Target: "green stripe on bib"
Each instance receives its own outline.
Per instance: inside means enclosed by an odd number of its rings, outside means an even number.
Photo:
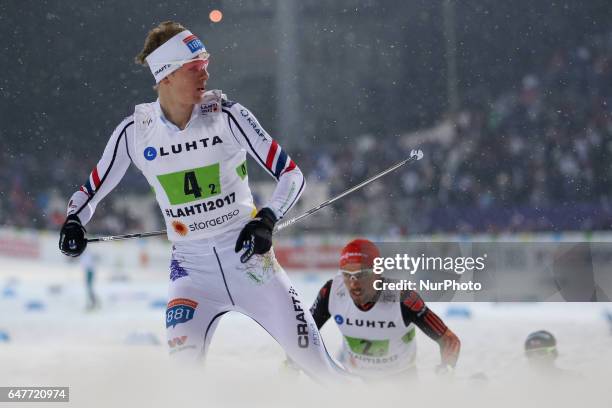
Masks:
[[[403,336],[402,337],[402,341],[405,343],[410,343],[414,338],[416,334],[414,327]]]
[[[246,160],[237,167],[236,168],[236,172],[241,179],[242,180],[244,180],[247,175],[247,164]]]

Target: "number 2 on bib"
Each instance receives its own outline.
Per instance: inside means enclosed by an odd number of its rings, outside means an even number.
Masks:
[[[182,204],[207,198],[220,194],[221,190],[219,168],[219,164],[217,163],[212,165],[199,168],[191,169],[157,176],[158,180],[163,188],[171,204],[174,205]]]
[[[373,340],[356,338],[345,336],[346,341],[349,347],[354,353],[369,356],[381,357],[387,355],[389,350],[389,340]]]

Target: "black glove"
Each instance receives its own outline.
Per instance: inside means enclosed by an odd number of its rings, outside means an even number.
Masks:
[[[59,248],[64,255],[75,257],[79,256],[85,249],[87,245],[87,241],[85,237],[86,231],[77,215],[70,214],[63,225],[60,233]]]
[[[254,219],[247,223],[240,233],[235,246],[235,252],[237,253],[243,249],[246,251],[240,257],[242,263],[246,263],[254,254],[264,254],[269,251],[272,245],[272,234],[274,226],[277,221],[276,217],[271,209],[267,208],[262,208],[256,215]]]

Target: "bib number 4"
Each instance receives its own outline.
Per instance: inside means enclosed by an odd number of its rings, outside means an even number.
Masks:
[[[172,173],[157,176],[158,180],[163,188],[171,204],[174,205],[182,204],[207,198],[221,194],[220,176],[218,163],[209,166]]]
[[[203,194],[203,190],[198,183],[196,175],[194,171],[190,171],[185,173],[184,182],[184,192],[185,196],[193,195],[196,198],[202,198]],[[216,184],[211,183],[207,186],[208,190],[209,196],[215,195],[219,193],[218,189]]]

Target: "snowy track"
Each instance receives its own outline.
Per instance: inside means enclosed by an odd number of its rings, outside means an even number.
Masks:
[[[0,343],[0,386],[53,385],[71,387],[71,406],[127,406],[126,399],[137,406],[312,406],[319,403],[321,390],[308,379],[283,373],[281,366],[284,356],[282,350],[264,330],[244,316],[234,313],[224,316],[213,340],[205,371],[172,367],[168,361],[164,333],[165,271],[150,271],[130,276],[126,282],[111,281],[115,271],[101,271],[96,287],[102,301],[102,308],[93,312],[86,312],[83,278],[78,266],[50,267],[39,264],[2,259],[0,263],[0,330],[9,340]],[[448,385],[450,393],[438,393],[441,399],[472,406],[480,401],[487,406],[504,406],[513,402],[529,406],[539,398],[559,400],[559,404],[585,403],[577,397],[583,392],[591,406],[610,406],[612,395],[605,386],[612,364],[612,336],[604,313],[612,310],[609,304],[566,303],[530,304],[438,304],[429,305],[444,318],[462,340],[462,352],[455,380]],[[418,385],[393,386],[380,384],[346,389],[354,398],[337,393],[324,398],[337,398],[340,403],[383,405],[403,402],[408,394],[411,402],[428,403],[428,387],[439,387],[432,370],[439,358],[437,346],[423,335],[418,334],[418,364],[421,381]],[[571,391],[558,385],[554,394],[548,394],[545,382],[526,377],[522,343],[529,332],[545,328],[557,336],[560,354],[558,365],[582,373],[588,381]],[[307,304],[311,303],[323,282],[332,275],[326,274],[291,273],[290,277]],[[334,355],[340,343],[339,333],[330,321],[322,331],[328,350]],[[470,311],[472,317],[447,317],[448,309],[459,307]],[[480,371],[490,379],[486,383],[466,380]]]

